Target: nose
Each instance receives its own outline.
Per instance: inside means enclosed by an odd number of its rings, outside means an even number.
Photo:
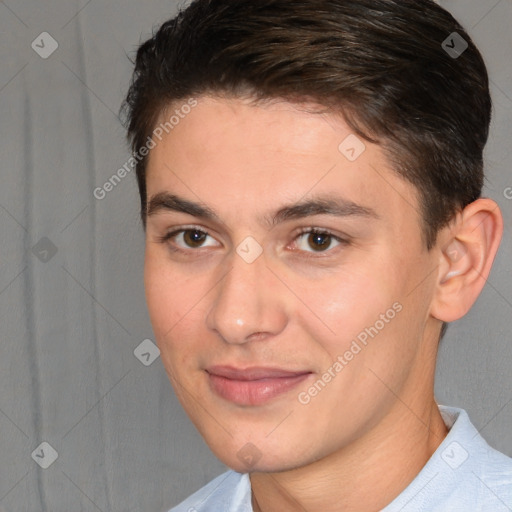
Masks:
[[[275,336],[285,329],[287,318],[284,292],[278,280],[268,267],[263,254],[255,261],[249,264],[235,252],[231,260],[231,267],[215,290],[212,304],[206,319],[208,328],[216,332],[226,342],[232,344],[242,344],[252,340],[260,340]]]

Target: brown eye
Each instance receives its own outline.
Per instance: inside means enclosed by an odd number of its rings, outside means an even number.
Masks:
[[[308,243],[311,248],[316,251],[321,251],[326,249],[330,246],[332,239],[331,235],[323,233],[313,233],[315,232],[309,234],[308,239]]]
[[[208,235],[202,231],[196,230],[183,230],[183,240],[186,245],[192,248],[202,247],[201,246]]]
[[[214,247],[218,246],[218,242],[204,230],[191,227],[190,228],[178,229],[168,233],[158,239],[162,243],[167,244],[170,250],[178,252],[191,252],[191,250],[201,249],[209,247]]]
[[[296,244],[298,249],[310,255],[313,253],[328,253],[330,249],[332,249],[339,245],[348,245],[349,241],[339,237],[328,231],[326,231],[316,228],[318,229],[304,229],[296,238]]]

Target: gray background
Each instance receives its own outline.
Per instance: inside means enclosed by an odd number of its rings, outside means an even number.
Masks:
[[[146,367],[133,353],[142,340],[153,338],[142,291],[143,235],[138,218],[138,198],[133,174],[128,176],[103,200],[94,199],[93,188],[100,186],[127,161],[129,154],[117,113],[131,75],[129,56],[153,28],[175,13],[177,3],[169,0],[51,1],[6,0],[0,3],[0,143],[1,167],[0,206],[0,433],[0,510],[10,512],[165,511],[225,469],[211,454],[182,411],[173,394],[159,358]],[[512,314],[512,201],[503,193],[512,183],[509,164],[512,160],[512,0],[447,0],[442,2],[466,27],[485,56],[490,71],[495,112],[487,159],[486,194],[498,201],[505,215],[506,229],[500,253],[487,286],[470,315],[450,327],[440,352],[436,390],[439,402],[464,407],[487,440],[498,449],[512,456],[512,391],[510,325]],[[42,59],[30,45],[44,30],[50,33],[60,46],[48,59]],[[45,440],[59,453],[55,462],[45,470],[35,463],[48,461],[49,450],[37,448]],[[45,456],[31,458],[33,450]]]

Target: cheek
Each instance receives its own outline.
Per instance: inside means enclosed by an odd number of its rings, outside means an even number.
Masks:
[[[302,327],[310,333],[314,339],[321,340],[323,347],[333,359],[348,349],[350,344],[364,329],[374,325],[381,315],[391,308],[396,299],[394,292],[389,283],[383,279],[378,270],[373,272],[369,269],[359,270],[352,267],[350,272],[339,272],[321,280],[304,282],[297,289],[297,295],[302,298],[307,308],[301,317]]]
[[[392,399],[389,389],[400,389],[408,377],[420,346],[424,325],[422,313],[426,314],[427,294],[419,288],[411,294],[415,280],[408,277],[409,273],[404,268],[376,265],[359,274],[352,273],[339,278],[336,282],[317,287],[310,287],[308,293],[316,311],[322,312],[322,320],[334,332],[317,338],[327,356],[324,360],[325,372],[338,360],[343,368],[333,381],[330,391],[317,401],[317,407],[330,403],[329,408],[348,405],[354,412],[359,411],[362,422],[365,415],[370,415],[372,408],[384,408]]]
[[[195,370],[203,364],[207,354],[211,354],[212,349],[206,326],[206,318],[213,285],[211,275],[200,271],[183,270],[179,265],[171,265],[159,249],[149,248],[146,252],[144,271],[144,281],[147,305],[151,323],[161,355],[162,361],[169,377],[175,378],[184,383],[193,377]]]
[[[153,329],[157,338],[161,338],[161,336],[171,329],[174,322],[178,320],[179,314],[176,308],[177,304],[176,298],[177,290],[171,281],[169,274],[150,250],[146,250],[144,273],[144,281],[146,301]]]
[[[146,250],[144,273],[144,282],[147,306],[153,330],[164,361],[166,356],[179,347],[172,341],[180,336],[189,319],[193,314],[194,304],[198,304],[200,292],[196,282],[184,276],[169,266],[159,254],[155,254],[156,251]]]

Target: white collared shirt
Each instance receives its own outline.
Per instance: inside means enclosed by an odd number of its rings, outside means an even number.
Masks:
[[[420,472],[404,491],[380,512],[512,512],[512,459],[489,446],[471,422],[466,412],[462,409],[444,406],[438,406],[449,433]],[[253,512],[251,501],[251,488],[249,475],[231,471],[227,471],[210,482],[176,507],[172,508],[169,512]]]

